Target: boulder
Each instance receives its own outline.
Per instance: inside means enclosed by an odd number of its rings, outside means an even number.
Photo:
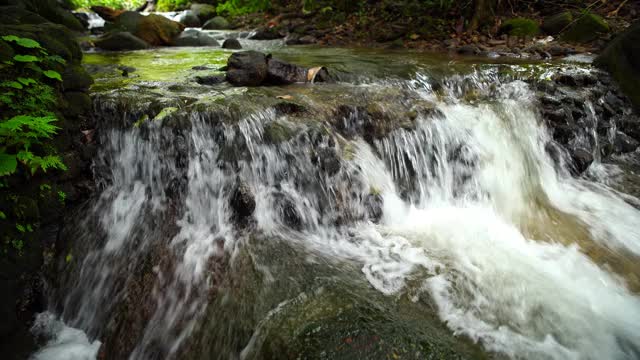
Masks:
[[[207,75],[203,76],[196,76],[195,79],[196,82],[201,85],[216,85],[222,83],[226,81],[225,77],[222,75]]]
[[[178,16],[177,20],[186,27],[201,27],[202,24],[200,20],[191,10],[187,10],[182,13]]]
[[[225,18],[220,16],[217,16],[207,21],[203,24],[202,28],[208,30],[223,30],[228,29],[230,28],[230,24]]]
[[[91,9],[94,12],[99,16],[106,21],[110,22],[114,22],[118,16],[125,12],[124,10],[118,10],[114,9],[104,6],[92,6]]]
[[[561,40],[566,41],[584,43],[595,40],[602,34],[609,32],[610,28],[607,22],[599,16],[591,13],[587,13],[579,16],[575,21],[561,36]]]
[[[266,80],[268,67],[267,64],[267,57],[265,54],[255,51],[244,51],[232,54],[228,60],[227,65],[227,73],[226,77],[229,82],[236,86],[257,86],[261,84]]]
[[[559,13],[545,18],[541,26],[542,31],[546,34],[555,36],[561,32],[569,26],[573,20],[573,14],[569,11],[566,11]]]
[[[505,21],[501,26],[499,30],[499,34],[507,34],[513,36],[525,37],[530,36],[536,36],[539,32],[539,28],[537,22],[533,20],[525,18],[514,18]]]
[[[257,30],[250,38],[250,39],[255,40],[272,40],[277,39],[284,38],[284,35],[274,28],[264,28]]]
[[[0,24],[7,25],[34,24],[41,24],[47,22],[47,19],[31,11],[27,10],[22,7],[16,6],[0,6]]]
[[[35,13],[53,23],[59,24],[64,26],[71,30],[78,31],[84,31],[84,28],[80,22],[71,12],[60,5],[57,0],[24,0],[20,1],[11,2],[15,5],[21,6],[25,9]]]
[[[203,23],[212,18],[216,16],[216,9],[214,5],[204,4],[195,3],[191,5],[191,11],[194,15],[198,17],[201,23]]]
[[[240,43],[237,39],[227,39],[223,42],[222,47],[222,48],[229,49],[242,49],[242,47]]]
[[[161,46],[172,45],[173,42],[184,29],[184,25],[180,23],[170,20],[160,15],[152,14],[145,16],[133,11],[127,11],[118,16],[115,21],[113,27],[125,32],[129,32],[149,44],[155,46]]]
[[[77,116],[89,113],[92,108],[92,100],[86,92],[72,91],[64,93],[64,98],[66,103],[66,107],[63,113],[68,116]]]
[[[610,43],[595,60],[594,64],[608,71],[618,83],[621,88],[630,99],[636,109],[640,109],[640,21],[637,21],[623,33],[610,42]]]
[[[293,64],[290,64],[256,51],[244,51],[232,54],[229,59],[227,65],[227,80],[232,84],[236,86],[280,85],[309,82],[318,81],[316,82],[329,81],[329,76],[328,71],[323,67],[318,67],[310,69]]]
[[[129,50],[137,50],[149,48],[149,44],[148,44],[143,40],[135,36],[129,32],[117,32],[115,33],[110,33],[100,38],[93,43],[97,46],[96,47],[106,50],[116,51]]]
[[[189,30],[182,32],[174,42],[174,46],[218,46],[220,45],[216,39],[209,35],[203,32],[196,30]]]

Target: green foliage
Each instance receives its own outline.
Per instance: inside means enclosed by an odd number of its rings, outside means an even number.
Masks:
[[[72,0],[73,5],[77,8],[82,8],[87,9],[93,6],[106,6],[111,8],[120,9],[134,9],[138,7],[143,4],[147,0]]]
[[[189,0],[158,0],[157,7],[158,11],[173,11],[180,10],[188,8],[190,4],[193,1]]]
[[[47,68],[62,64],[65,60],[57,56],[51,56],[40,45],[37,41],[12,35],[2,36],[2,40],[15,45],[22,52],[14,56],[14,62],[5,62],[4,70],[0,76],[0,108],[2,115],[0,122],[0,177],[14,174],[22,163],[33,175],[38,169],[45,171],[52,168],[65,170],[66,168],[58,156],[49,151],[44,141],[54,136],[59,128],[53,124],[57,119],[49,110],[55,103],[56,98],[54,89],[47,81],[62,81],[60,73],[52,69],[43,70],[41,66]]]
[[[224,15],[233,17],[255,12],[265,11],[271,8],[271,0],[227,0],[218,4],[216,9],[218,14],[222,14]]]

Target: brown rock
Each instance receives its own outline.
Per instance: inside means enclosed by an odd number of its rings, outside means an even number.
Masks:
[[[115,21],[118,16],[124,12],[124,10],[118,10],[114,9],[104,6],[93,6],[92,5],[91,10],[97,14],[106,21],[113,22]]]

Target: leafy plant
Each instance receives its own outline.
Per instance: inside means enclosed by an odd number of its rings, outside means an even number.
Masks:
[[[54,136],[59,128],[53,124],[57,119],[50,110],[56,99],[54,89],[47,81],[62,82],[61,73],[49,68],[59,64],[64,64],[65,60],[57,56],[51,56],[36,40],[10,35],[2,36],[2,40],[12,44],[23,52],[14,56],[12,61],[5,61],[3,65],[4,70],[0,79],[0,87],[3,91],[0,95],[0,109],[3,115],[12,117],[8,118],[3,117],[0,121],[0,176],[11,175],[17,171],[19,164],[23,164],[33,175],[39,169],[46,172],[50,168],[67,170],[59,156],[47,151],[44,141]]]
[[[216,9],[218,14],[223,14],[234,17],[250,13],[268,10],[271,6],[271,0],[227,0],[218,4]]]
[[[111,8],[120,9],[134,9],[138,7],[143,4],[147,0],[72,0],[72,2],[76,8],[83,8],[87,9],[93,6],[106,6]]]

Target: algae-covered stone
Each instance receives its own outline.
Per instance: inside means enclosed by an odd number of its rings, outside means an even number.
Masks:
[[[196,3],[191,5],[191,10],[195,16],[197,16],[202,23],[203,23],[212,18],[216,16],[216,10],[215,6],[207,4],[202,4]]]
[[[519,36],[523,37],[528,36],[533,36],[537,35],[539,31],[539,27],[536,21],[530,19],[524,18],[515,18],[507,20],[503,23],[500,29],[500,33],[505,33],[512,36]]]
[[[201,28],[208,30],[222,30],[231,28],[229,23],[225,18],[220,16],[217,16],[213,18],[204,23],[203,27]]]
[[[564,41],[577,42],[584,43],[592,41],[596,39],[602,34],[609,32],[610,29],[608,23],[598,15],[590,13],[586,13],[578,16],[574,23],[562,34],[561,39]]]
[[[594,63],[598,66],[609,71],[625,93],[632,101],[636,109],[640,109],[640,21],[637,21],[624,32],[613,40],[596,59]]]
[[[541,28],[546,34],[551,35],[557,35],[570,25],[573,20],[573,14],[569,11],[565,11],[560,13],[546,17],[543,21]]]

